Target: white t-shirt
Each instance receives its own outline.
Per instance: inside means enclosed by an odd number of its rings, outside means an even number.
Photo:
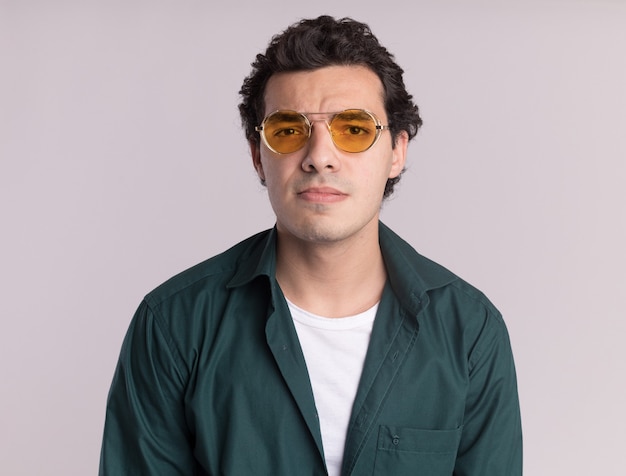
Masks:
[[[354,316],[339,318],[328,318],[312,314],[287,301],[292,316],[307,366],[319,419],[324,452],[329,476],[340,475],[347,429],[369,342],[378,304],[364,312]]]

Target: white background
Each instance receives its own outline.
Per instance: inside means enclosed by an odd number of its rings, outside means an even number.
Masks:
[[[106,397],[125,330],[142,296],[168,277],[273,224],[273,214],[251,166],[236,108],[239,88],[255,54],[263,50],[271,36],[298,19],[325,13],[366,21],[404,68],[407,86],[420,106],[425,125],[409,149],[409,166],[394,199],[385,204],[382,219],[418,249],[482,289],[505,314],[516,354],[525,439],[525,475],[617,475],[623,468],[626,414],[625,290],[626,251],[626,1],[434,1],[288,2],[269,0],[226,2],[192,1],[58,1],[0,0],[0,473],[4,475],[96,475]]]

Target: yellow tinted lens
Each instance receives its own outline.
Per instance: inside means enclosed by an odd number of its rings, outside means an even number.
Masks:
[[[290,111],[277,111],[268,116],[263,123],[263,133],[267,144],[273,151],[284,154],[294,152],[303,147],[308,140],[310,127],[304,116],[296,112]]]
[[[335,115],[330,124],[330,127],[333,140],[337,147],[347,152],[361,152],[367,150],[375,142],[378,132],[375,119],[370,114],[363,110],[347,110]]]

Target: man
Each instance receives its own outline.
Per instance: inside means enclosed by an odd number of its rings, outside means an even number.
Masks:
[[[276,226],[177,276],[147,295],[134,317],[125,340],[109,396],[100,468],[100,475],[429,475],[521,475],[521,431],[514,365],[506,328],[497,310],[480,292],[412,249],[379,221],[380,202],[391,193],[404,168],[408,143],[422,122],[402,80],[402,71],[364,23],[325,17],[299,22],[272,40],[265,54],[257,56],[251,75],[244,81],[240,109],[256,172],[266,187],[276,218]]]

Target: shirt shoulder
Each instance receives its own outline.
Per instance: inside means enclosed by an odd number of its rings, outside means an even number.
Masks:
[[[259,256],[269,237],[271,230],[266,230],[250,237],[236,244],[226,251],[207,259],[175,275],[164,282],[146,295],[145,300],[151,306],[159,306],[170,300],[185,297],[190,297],[202,290],[206,291],[212,289],[225,289],[232,278],[240,272],[242,267],[254,269],[258,268]]]
[[[392,286],[397,296],[410,313],[417,316],[423,331],[434,332],[444,330],[447,335],[466,341],[467,345],[474,343],[482,336],[484,340],[506,336],[506,327],[500,311],[482,291],[442,265],[420,254],[409,244],[389,230],[381,227],[381,239]]]

